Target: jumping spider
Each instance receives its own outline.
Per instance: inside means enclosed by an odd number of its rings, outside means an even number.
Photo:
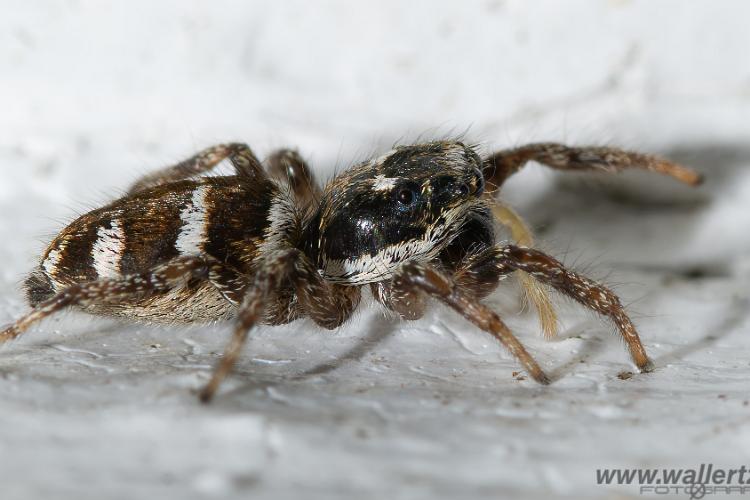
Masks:
[[[215,145],[180,163],[139,179],[124,197],[79,217],[54,239],[25,283],[32,311],[0,333],[0,342],[15,338],[34,323],[66,307],[75,306],[90,313],[156,322],[203,322],[233,318],[235,323],[232,340],[200,397],[208,402],[231,370],[250,331],[256,323],[284,324],[306,315],[323,328],[334,329],[346,321],[359,304],[362,286],[369,285],[376,300],[405,319],[414,320],[424,315],[427,297],[434,297],[498,339],[538,383],[549,384],[549,378],[495,312],[480,302],[508,275],[516,271],[540,314],[545,333],[554,333],[557,322],[546,293],[549,286],[613,321],[626,343],[635,364],[643,372],[653,368],[631,320],[612,291],[569,270],[553,258],[530,247],[533,241],[522,220],[496,197],[505,180],[532,160],[559,170],[616,172],[630,167],[666,174],[693,186],[702,180],[695,172],[658,157],[603,147],[574,148],[552,143],[533,144],[480,157],[473,147],[447,140],[400,147],[349,169],[320,189],[305,161],[293,150],[276,151],[262,164],[245,144]],[[234,165],[234,176],[200,177],[226,158]],[[497,244],[494,226],[495,219],[510,228],[516,244]]]

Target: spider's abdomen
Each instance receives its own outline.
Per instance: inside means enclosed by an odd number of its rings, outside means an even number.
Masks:
[[[29,302],[34,306],[69,285],[145,272],[180,255],[207,255],[232,266],[243,274],[252,272],[252,264],[263,242],[273,198],[279,189],[270,181],[241,182],[237,177],[215,177],[169,183],[126,196],[104,207],[92,211],[76,219],[51,242],[42,256],[40,265],[26,281]]]

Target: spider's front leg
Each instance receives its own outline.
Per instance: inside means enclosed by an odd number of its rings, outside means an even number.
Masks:
[[[541,384],[549,384],[551,380],[496,313],[480,302],[476,295],[472,294],[449,277],[427,264],[412,261],[404,264],[397,270],[389,286],[389,306],[398,311],[402,316],[412,319],[419,316],[424,306],[419,296],[423,293],[441,301],[455,310],[477,326],[495,336],[519,361],[531,377]],[[407,316],[411,312],[411,317]]]
[[[561,263],[552,257],[533,249],[510,245],[491,247],[468,258],[462,268],[458,270],[454,278],[463,288],[485,290],[493,280],[497,280],[501,276],[514,271],[524,271],[539,281],[548,285],[585,306],[610,319],[616,326],[628,346],[632,359],[641,372],[651,372],[654,367],[647,354],[633,323],[625,312],[618,297],[606,287],[566,269]]]
[[[247,178],[257,178],[265,175],[259,161],[247,144],[237,143],[226,143],[212,146],[179,163],[164,168],[142,177],[131,186],[128,195],[167,183],[188,179],[209,172],[225,159],[229,159],[235,169],[237,175]]]
[[[231,341],[208,383],[200,392],[200,400],[206,404],[212,399],[221,383],[231,371],[247,338],[250,329],[257,324],[270,304],[275,300],[283,287],[291,285],[302,309],[309,316],[320,326],[330,329],[338,327],[348,318],[360,302],[360,288],[331,284],[321,277],[316,268],[302,252],[296,249],[280,250],[265,259],[260,265],[253,283],[248,287],[238,311]]]
[[[513,149],[503,150],[493,153],[483,160],[483,175],[487,188],[484,195],[491,203],[495,217],[502,224],[510,229],[515,243],[522,246],[533,247],[533,236],[522,218],[498,199],[500,189],[506,180],[518,171],[530,161],[534,161],[554,169],[568,171],[595,171],[614,173],[631,168],[647,170],[672,177],[681,182],[694,186],[699,185],[702,181],[702,176],[695,171],[660,157],[608,147],[572,147],[555,143],[539,143],[526,145]],[[545,335],[550,338],[557,332],[557,319],[546,290],[527,274],[519,269],[519,277],[527,295],[537,308]]]
[[[495,194],[507,179],[518,171],[530,161],[535,161],[553,169],[571,171],[596,171],[614,173],[627,169],[641,169],[658,173],[672,177],[681,182],[694,186],[699,185],[703,179],[697,172],[658,156],[627,151],[609,147],[571,147],[555,143],[537,143],[522,146],[518,148],[498,151],[485,158],[483,171],[488,193]]]

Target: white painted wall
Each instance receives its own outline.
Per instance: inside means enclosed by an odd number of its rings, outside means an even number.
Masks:
[[[626,300],[660,369],[653,375],[622,382],[613,375],[629,366],[618,342],[608,338],[609,328],[575,307],[564,306],[564,341],[542,342],[532,315],[519,315],[513,287],[491,300],[543,363],[561,376],[550,391],[510,378],[516,363],[488,338],[449,313],[439,311],[417,324],[391,324],[368,308],[350,326],[330,335],[304,322],[257,332],[229,393],[208,410],[196,405],[188,390],[203,382],[227,335],[225,326],[192,330],[125,327],[69,315],[47,323],[0,353],[0,478],[5,498],[41,498],[46,491],[67,498],[193,498],[229,496],[333,498],[496,497],[501,493],[601,498],[615,491],[636,495],[637,487],[607,488],[594,485],[594,468],[613,465],[666,467],[712,461],[735,467],[747,456],[748,305],[750,184],[750,56],[750,4],[742,1],[525,1],[407,2],[58,1],[0,2],[0,304],[0,324],[24,311],[17,285],[47,239],[76,213],[109,199],[141,173],[180,159],[209,143],[246,140],[262,155],[277,147],[295,145],[325,174],[398,142],[461,133],[489,149],[542,140],[613,144],[667,154],[704,171],[709,182],[697,192],[645,175],[569,180],[534,166],[507,185],[506,195],[539,231],[541,246],[581,269],[606,279]],[[708,275],[700,280],[686,278],[696,267]]]

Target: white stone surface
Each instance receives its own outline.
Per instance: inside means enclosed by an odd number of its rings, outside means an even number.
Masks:
[[[438,306],[420,322],[400,323],[385,319],[375,307],[364,307],[348,325],[330,334],[303,320],[284,327],[257,329],[236,372],[212,407],[200,406],[191,392],[205,382],[228,337],[227,324],[187,329],[135,326],[69,313],[46,322],[0,352],[0,498],[124,499],[139,498],[621,498],[639,495],[637,486],[596,486],[595,468],[692,466],[708,462],[733,468],[746,464],[750,447],[748,284],[750,280],[750,126],[749,4],[745,2],[613,1],[325,2],[51,1],[0,3],[0,325],[26,310],[18,286],[46,241],[76,214],[112,198],[139,175],[217,141],[244,140],[264,155],[277,146],[297,145],[323,176],[400,141],[462,133],[487,149],[541,140],[613,144],[662,153],[703,170],[709,182],[696,192],[650,175],[561,177],[534,165],[507,185],[505,195],[537,229],[541,247],[615,288],[627,303],[659,370],[623,381],[616,374],[633,368],[610,326],[562,299],[563,329],[558,341],[543,341],[532,314],[519,312],[518,289],[506,285],[490,300],[557,381],[547,388],[512,376],[519,366],[490,338]]]

